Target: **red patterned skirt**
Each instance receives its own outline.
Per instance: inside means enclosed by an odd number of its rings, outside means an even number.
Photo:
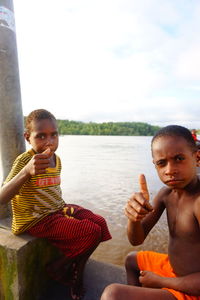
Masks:
[[[27,230],[28,233],[36,237],[45,238],[51,242],[55,246],[61,250],[68,258],[73,258],[80,255],[85,253],[89,250],[95,247],[98,243],[111,239],[111,235],[110,234],[105,220],[102,216],[95,214],[91,211],[80,206],[71,204],[66,204],[63,210],[60,210],[45,217],[43,219]]]

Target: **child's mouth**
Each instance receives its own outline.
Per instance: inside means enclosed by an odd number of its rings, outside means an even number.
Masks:
[[[166,181],[165,184],[172,186],[174,186],[183,182],[182,180],[178,179],[173,179]]]

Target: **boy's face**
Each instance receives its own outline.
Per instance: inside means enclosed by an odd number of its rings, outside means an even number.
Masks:
[[[50,119],[44,119],[42,120],[36,121],[32,121],[31,124],[31,132],[29,133],[26,132],[25,135],[26,140],[30,143],[33,149],[36,153],[41,153],[45,151],[45,150],[49,148],[53,154],[56,150],[58,146],[58,131],[57,126],[55,121]]]
[[[159,137],[153,142],[152,149],[152,154],[154,163],[159,176],[162,182],[171,188],[183,188],[187,186],[192,180],[196,179],[197,165],[197,161],[199,161],[199,152],[193,152],[185,139],[181,137],[162,136],[164,137]]]

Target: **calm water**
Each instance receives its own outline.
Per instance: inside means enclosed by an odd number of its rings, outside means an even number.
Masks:
[[[166,219],[164,214],[145,242],[142,246],[136,247],[131,246],[127,239],[126,232],[126,227],[127,219],[124,215],[124,207],[128,199],[133,191],[138,191],[138,175],[143,172],[146,176],[150,193],[152,197],[162,185],[157,177],[152,161],[150,147],[151,137],[89,136],[61,136],[59,147],[57,151],[62,161],[62,185],[63,197],[66,203],[73,203],[81,205],[98,213],[105,217],[113,237],[110,241],[101,244],[93,254],[93,258],[106,262],[123,265],[126,254],[134,249],[146,249],[167,252],[167,247],[168,233],[166,225]]]
[[[151,196],[155,195],[156,192],[162,185],[157,177],[152,161],[150,147],[151,137],[130,137],[108,136],[61,136],[59,148],[57,152],[61,158],[62,162],[62,183],[63,197],[66,202],[79,204],[94,211],[105,217],[113,237],[112,240],[101,244],[93,254],[93,258],[107,262],[123,265],[126,254],[134,249],[148,249],[166,252],[167,248],[168,233],[166,225],[166,219],[164,215],[151,233],[145,243],[139,247],[134,247],[129,244],[126,234],[126,227],[127,219],[124,215],[124,207],[128,199],[133,191],[138,191],[138,175],[143,172],[146,176]]]

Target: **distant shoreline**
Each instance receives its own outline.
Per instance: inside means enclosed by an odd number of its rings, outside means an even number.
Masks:
[[[86,122],[76,121],[62,120],[58,119],[58,124],[59,134],[64,135],[81,135],[114,136],[152,136],[162,127],[151,125],[147,123],[137,122],[108,122],[98,123],[92,122],[84,123]]]
[[[143,122],[104,122],[100,123],[92,122],[88,122],[69,120],[57,119],[58,126],[58,130],[60,135],[80,135],[85,136],[89,135],[96,136],[154,136],[157,131],[163,127],[153,125]],[[197,133],[200,134],[200,129],[197,129]],[[190,130],[192,129],[187,128]],[[26,119],[26,117],[23,118]]]

